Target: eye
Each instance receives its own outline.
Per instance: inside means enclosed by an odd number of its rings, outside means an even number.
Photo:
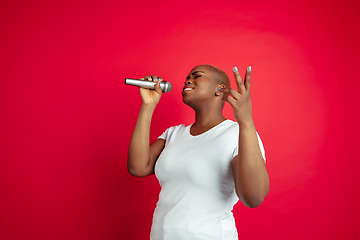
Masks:
[[[202,77],[204,75],[198,75],[193,78],[195,79],[199,77]]]

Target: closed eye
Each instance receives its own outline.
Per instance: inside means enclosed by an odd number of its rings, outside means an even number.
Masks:
[[[204,75],[198,75],[193,78],[195,79],[199,77],[202,77]]]

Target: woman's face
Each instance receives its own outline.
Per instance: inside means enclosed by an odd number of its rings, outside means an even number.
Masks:
[[[192,69],[186,79],[184,87],[182,93],[183,98],[183,102],[191,107],[199,106],[204,103],[210,103],[214,100],[215,94],[219,85],[216,79],[215,73],[211,70],[209,66],[200,65]]]

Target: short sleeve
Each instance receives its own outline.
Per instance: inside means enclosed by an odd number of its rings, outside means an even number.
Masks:
[[[265,163],[266,163],[265,150],[261,139],[258,133],[256,131],[259,146],[260,148],[261,153]],[[233,152],[233,159],[237,154],[238,156],[238,147],[237,145]]]
[[[165,130],[158,138],[158,139],[162,139],[166,141],[168,141],[174,133],[178,132],[178,131],[184,127],[186,126],[182,124],[181,125],[175,126],[170,127]]]
[[[169,129],[167,129],[157,138],[160,139],[166,140],[166,138],[168,134]]]

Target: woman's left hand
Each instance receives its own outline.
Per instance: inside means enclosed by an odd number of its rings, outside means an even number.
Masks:
[[[229,89],[223,89],[222,92],[229,93],[224,96],[223,101],[227,101],[231,106],[233,110],[234,116],[239,125],[249,125],[249,124],[253,125],[252,108],[251,100],[250,95],[250,85],[251,67],[249,66],[246,71],[244,83],[238,71],[237,67],[234,67],[233,70],[238,90],[237,91],[231,88]]]

